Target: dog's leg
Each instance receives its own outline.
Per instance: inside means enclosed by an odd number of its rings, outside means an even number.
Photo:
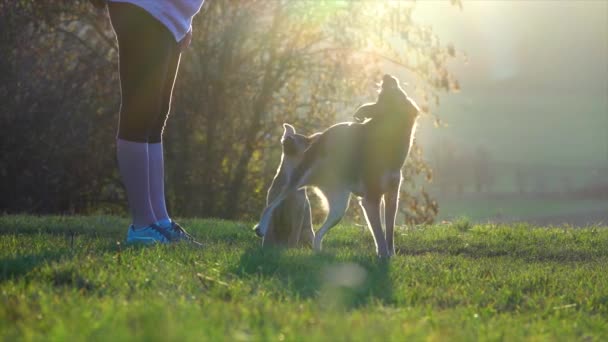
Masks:
[[[321,251],[322,245],[322,240],[327,231],[337,224],[341,220],[345,213],[349,203],[350,197],[350,191],[346,191],[342,189],[340,190],[322,190],[322,191],[326,198],[329,206],[329,211],[326,219],[319,231],[315,234],[313,246],[314,250]]]
[[[288,244],[289,248],[298,246],[299,242],[302,238],[302,227],[305,220],[305,215],[306,203],[302,201],[302,204],[295,207],[297,208],[292,208],[290,223],[291,230],[288,239]]]
[[[394,184],[384,196],[384,205],[385,209],[384,211],[385,233],[389,255],[395,255],[394,240],[394,229],[397,213],[398,204],[399,200],[399,196],[402,177],[401,172],[398,178]]]
[[[290,191],[296,191],[290,189],[284,188],[278,196],[269,204],[267,206],[262,213],[261,218],[259,224],[255,228],[256,234],[260,237],[264,237],[268,231],[271,221],[273,212],[282,202],[285,198],[289,195]]]
[[[308,178],[312,173],[308,171],[298,179],[290,180],[289,182],[271,202],[267,205],[262,214],[259,224],[255,230],[256,234],[260,237],[264,236],[268,230],[271,220],[273,212],[289,195],[295,193],[300,188],[306,185]]]
[[[389,255],[387,244],[381,224],[380,215],[380,197],[372,196],[374,197],[364,197],[360,203],[363,209],[369,228],[372,233],[375,242],[377,254],[380,257],[388,257]]]
[[[301,227],[300,242],[299,240],[298,246],[303,247],[308,247],[308,248],[312,247],[313,242],[314,238],[314,232],[312,226],[312,217],[310,205],[308,201],[306,201],[303,215],[303,219]]]
[[[398,189],[389,191],[384,197],[385,207],[385,231],[388,251],[389,255],[395,255],[394,242],[394,229],[397,212],[398,203],[399,197],[399,187]]]
[[[381,225],[382,227],[386,227],[386,198],[382,198],[380,202],[380,217]]]

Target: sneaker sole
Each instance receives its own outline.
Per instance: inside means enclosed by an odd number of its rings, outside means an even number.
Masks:
[[[160,241],[153,238],[132,238],[126,240],[126,244],[132,245],[133,244],[147,245],[160,244],[164,244],[167,242]]]

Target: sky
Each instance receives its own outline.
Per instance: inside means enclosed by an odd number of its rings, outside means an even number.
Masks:
[[[488,0],[464,1],[462,10],[446,1],[418,1],[413,18],[419,23],[431,26],[443,43],[453,43],[459,51],[468,55],[452,63],[451,68],[460,82],[463,91],[455,94],[442,95],[442,103],[436,112],[449,126],[445,128],[432,129],[429,119],[421,128],[417,137],[427,149],[440,141],[448,141],[458,145],[462,150],[474,151],[480,146],[485,147],[496,161],[530,163],[535,164],[595,166],[608,164],[608,1],[598,0],[555,1],[517,0],[492,1]]]

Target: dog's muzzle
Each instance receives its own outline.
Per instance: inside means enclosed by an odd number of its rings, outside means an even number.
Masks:
[[[263,238],[264,236],[264,235],[261,230],[259,226],[260,225],[257,225],[253,228],[255,232],[258,237]]]

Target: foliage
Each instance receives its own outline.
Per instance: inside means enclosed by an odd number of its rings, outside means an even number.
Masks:
[[[89,31],[103,30],[87,3],[72,1],[46,1],[42,2],[2,0],[0,4],[0,17],[2,40],[0,44],[0,73],[3,77],[0,83],[0,96],[3,100],[0,116],[0,124],[5,132],[0,138],[2,149],[0,161],[1,184],[0,211],[58,212],[85,211],[113,198],[103,193],[116,186],[113,145],[113,130],[116,120],[117,97],[115,65],[106,55],[107,49],[96,50],[96,41],[87,37],[99,35]],[[75,24],[85,21],[89,24],[86,28]]]
[[[446,62],[455,55],[453,46],[442,46],[431,30],[412,21],[415,4],[410,2],[258,1],[208,1],[194,23],[194,40],[191,47],[183,56],[175,90],[172,112],[165,134],[167,193],[171,211],[179,215],[210,217],[256,217],[264,203],[265,191],[274,173],[280,154],[279,142],[281,122],[291,122],[302,132],[312,133],[350,116],[363,100],[374,100],[376,84],[387,66],[418,78],[416,96],[427,113],[437,100],[437,92],[452,90],[459,87],[446,68]],[[3,34],[8,38],[0,47],[8,58],[2,64],[10,77],[0,85],[0,92],[11,101],[1,109],[1,123],[9,133],[1,138],[0,144],[6,152],[0,159],[2,176],[0,208],[5,211],[64,212],[116,211],[126,204],[115,167],[113,137],[117,120],[118,98],[115,42],[105,13],[82,2],[1,0]],[[416,188],[401,197],[415,210],[406,212],[410,222],[431,222],[437,207],[424,191]],[[413,158],[405,172],[416,174],[426,173],[424,162]]]
[[[114,217],[54,217],[0,216],[0,339],[5,340],[304,340],[318,341],[337,340],[509,340],[604,340],[608,334],[608,273],[604,271],[608,256],[608,228],[542,228],[523,225],[515,226],[474,225],[464,229],[451,225],[438,225],[397,231],[396,240],[399,254],[386,263],[376,260],[370,234],[354,227],[338,226],[327,237],[325,254],[316,254],[306,249],[284,250],[262,250],[246,224],[215,220],[190,220],[184,222],[192,233],[206,244],[205,249],[194,249],[186,245],[132,248],[116,244],[123,239],[128,221]]]

